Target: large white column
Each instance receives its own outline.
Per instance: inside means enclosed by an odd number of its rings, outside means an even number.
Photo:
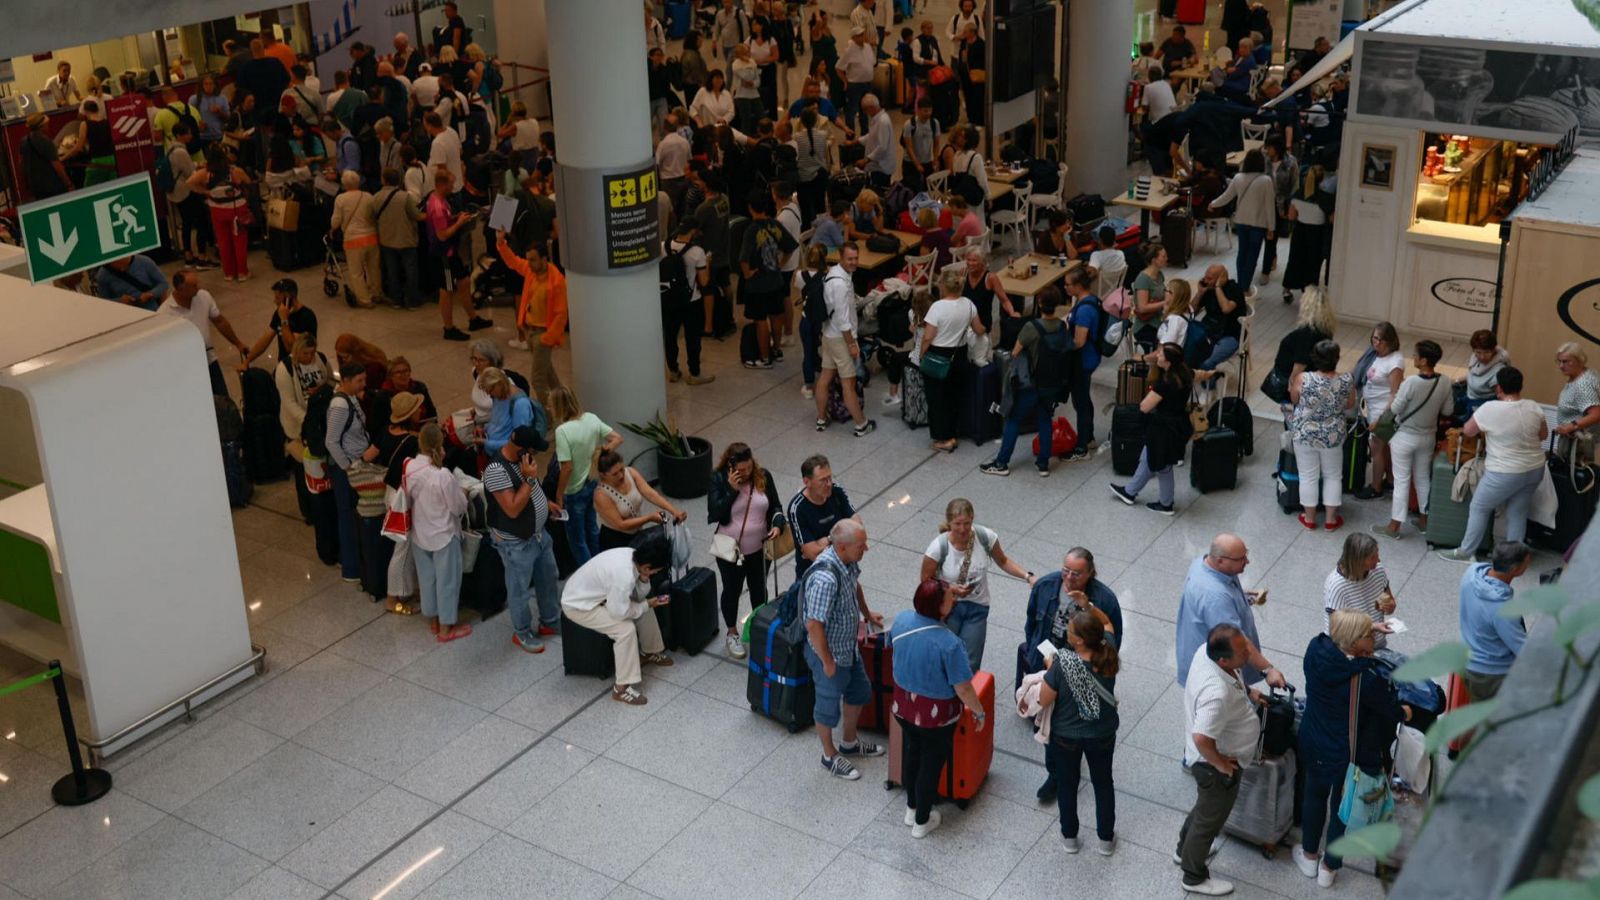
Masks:
[[[645,262],[625,268],[610,268],[604,220],[608,212],[608,190],[594,175],[649,169],[648,191],[653,198],[655,187],[647,91],[645,39],[638,0],[560,0],[545,4],[555,121],[559,122],[557,196],[561,226],[562,255],[567,275],[574,388],[585,407],[599,412],[609,423],[646,421],[667,407],[658,278],[659,235],[651,219],[652,251]],[[640,439],[627,434],[630,457],[644,446]],[[634,188],[643,193],[647,182],[637,181]],[[653,466],[653,456],[640,460]]]
[[[1124,88],[1130,75],[1130,49],[1135,19],[1133,0],[1095,0],[1068,3],[1069,27],[1068,108],[1066,128],[1070,191],[1112,196],[1126,190],[1127,119],[1124,103]]]

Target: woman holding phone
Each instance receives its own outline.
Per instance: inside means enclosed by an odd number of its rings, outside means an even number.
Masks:
[[[735,442],[728,445],[719,462],[710,487],[707,502],[707,521],[715,525],[715,534],[732,539],[740,556],[737,562],[718,556],[717,565],[722,586],[721,607],[726,629],[725,644],[731,657],[742,660],[746,655],[737,623],[741,586],[748,586],[751,610],[768,601],[765,583],[766,560],[762,545],[778,536],[787,525],[772,475],[756,461],[748,444]]]
[[[975,513],[972,503],[963,497],[949,501],[939,535],[929,544],[922,561],[921,580],[939,578],[948,583],[958,600],[945,621],[946,627],[962,639],[972,671],[980,670],[985,645],[990,599],[987,576],[991,565],[1033,586],[1036,577],[1006,555],[994,530],[974,524]]]

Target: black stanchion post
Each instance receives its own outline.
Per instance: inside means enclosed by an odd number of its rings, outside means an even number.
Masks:
[[[93,802],[108,793],[112,786],[112,775],[103,769],[85,767],[79,746],[63,671],[59,660],[53,660],[48,664],[54,672],[52,680],[57,699],[65,739],[73,771],[56,782],[51,789],[53,798],[59,805],[72,806],[83,805]]]

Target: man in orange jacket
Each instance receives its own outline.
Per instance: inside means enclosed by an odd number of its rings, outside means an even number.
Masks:
[[[550,390],[561,385],[552,360],[553,349],[564,343],[567,320],[566,278],[558,268],[550,264],[544,247],[536,242],[529,247],[525,258],[520,258],[513,253],[506,241],[505,233],[502,229],[497,234],[497,250],[505,264],[523,278],[523,289],[518,301],[516,323],[526,331],[532,361],[531,384],[539,401],[543,402]]]

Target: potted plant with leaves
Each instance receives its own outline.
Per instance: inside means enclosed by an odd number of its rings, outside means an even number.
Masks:
[[[702,496],[708,492],[712,474],[711,443],[700,437],[686,437],[671,418],[664,420],[659,413],[650,421],[642,425],[622,422],[622,426],[630,432],[651,441],[657,453],[658,464],[659,488],[665,495],[679,499],[689,499]]]

